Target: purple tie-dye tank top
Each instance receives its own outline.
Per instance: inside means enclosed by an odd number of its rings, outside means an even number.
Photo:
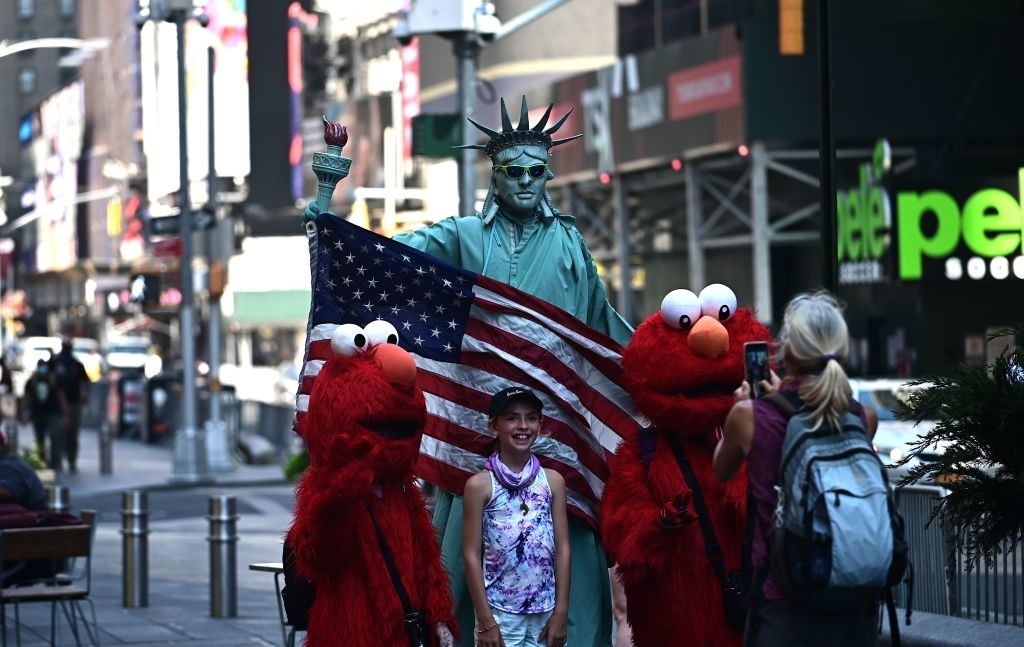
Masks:
[[[512,613],[538,613],[551,611],[555,606],[554,535],[551,507],[551,492],[545,472],[542,468],[531,485],[521,490],[511,491],[503,487],[491,473],[492,496],[483,513],[483,560],[484,582],[489,603],[493,608]]]

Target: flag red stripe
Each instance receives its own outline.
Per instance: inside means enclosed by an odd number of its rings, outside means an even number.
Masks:
[[[579,386],[574,391],[580,402],[608,427],[614,429],[636,426],[636,422],[622,411],[560,360],[545,349],[536,346],[521,338],[513,337],[509,333],[477,320],[471,320],[467,325],[467,334],[481,341],[510,353],[515,353],[523,360],[546,371],[560,384]],[[485,370],[491,370],[497,362],[504,362],[499,358],[488,358],[488,368],[480,367]],[[468,364],[468,359],[464,357],[463,362]],[[513,344],[506,343],[513,338]]]
[[[483,430],[469,429],[456,422],[431,416],[429,426],[424,432],[439,439],[485,457],[491,453],[493,438]],[[608,475],[607,464],[571,427],[560,420],[550,417],[545,419],[545,429],[553,439],[574,450],[580,463],[604,483]],[[469,407],[469,399],[478,400],[482,406],[473,408],[478,411],[486,409],[490,396],[477,397],[481,393],[439,375],[420,369],[417,379],[422,390],[437,397]],[[596,504],[598,497],[584,477],[580,476],[580,481],[585,484],[585,489],[576,488],[584,497]],[[525,381],[514,377],[511,381],[529,384],[530,377],[523,374]]]
[[[544,300],[519,290],[507,284],[481,275],[477,277],[476,283],[479,287],[490,291],[534,311],[560,325],[573,330],[575,334],[588,339],[607,348],[620,348],[620,344],[610,337],[588,326],[569,313]],[[481,297],[475,297],[478,302]]]
[[[608,380],[622,388],[621,367],[615,359],[598,353],[594,351],[576,339],[577,337],[590,338],[586,333],[587,328],[580,329],[579,325],[571,325],[568,334],[558,330],[553,330],[583,358],[602,372]],[[545,321],[528,311],[488,300],[484,297],[476,297],[474,303],[479,309],[498,315],[514,316],[531,321],[540,326],[548,327]],[[615,355],[621,354],[616,350]],[[581,323],[575,320],[575,324]]]

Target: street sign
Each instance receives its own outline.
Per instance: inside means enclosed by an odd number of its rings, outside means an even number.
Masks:
[[[175,235],[180,233],[180,214],[168,216],[150,217],[150,230],[152,235]],[[200,209],[192,212],[192,231],[202,231],[210,229],[216,224],[216,215],[210,211],[204,209]]]
[[[441,114],[422,114],[412,117],[412,154],[418,156],[440,158],[450,158],[458,154],[451,148],[461,143],[461,132],[462,116],[454,113],[445,113]]]
[[[212,209],[202,208],[191,213],[193,218],[192,227],[193,231],[204,231],[213,228],[216,223],[216,216]]]

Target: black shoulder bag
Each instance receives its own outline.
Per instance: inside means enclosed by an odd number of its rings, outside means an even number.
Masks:
[[[686,482],[693,494],[693,502],[701,528],[708,558],[717,575],[722,587],[722,598],[726,620],[730,627],[740,630],[744,629],[749,608],[749,602],[745,589],[745,580],[742,571],[726,573],[722,552],[716,537],[700,487],[682,448],[673,437],[666,435],[666,439],[672,450]]]
[[[369,501],[366,501],[366,508],[375,529],[384,560],[404,610],[404,624],[408,637],[410,647],[426,647],[429,643],[429,630],[423,612],[413,609],[407,593],[403,585],[391,552],[370,505]]]

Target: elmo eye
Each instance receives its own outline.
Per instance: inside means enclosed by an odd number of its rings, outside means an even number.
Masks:
[[[396,328],[389,322],[382,320],[376,320],[369,323],[365,328],[368,346],[374,346],[385,343],[393,344],[397,345],[399,338]]]
[[[677,289],[668,293],[664,298],[661,305],[662,317],[669,326],[686,331],[688,331],[701,315],[700,303],[697,296],[691,291],[684,289]]]
[[[345,357],[355,357],[361,353],[368,347],[367,336],[363,328],[357,325],[348,323],[340,325],[335,329],[331,336],[331,347],[333,352],[337,355]]]
[[[711,316],[722,322],[726,321],[732,317],[736,310],[737,300],[733,291],[725,285],[716,283],[706,286],[700,293],[699,298],[701,314],[705,316]]]

